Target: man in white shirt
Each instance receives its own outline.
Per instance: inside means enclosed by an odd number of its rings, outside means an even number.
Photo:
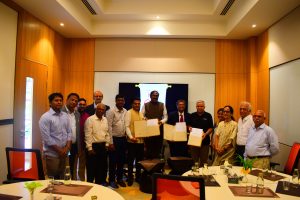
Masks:
[[[81,145],[80,128],[80,123],[79,125],[80,119],[80,114],[76,109],[79,98],[79,95],[76,93],[70,93],[67,98],[66,103],[66,105],[62,108],[62,112],[66,112],[68,116],[70,121],[72,133],[72,143],[70,151],[69,159],[69,163],[71,172],[71,175],[73,180],[77,180],[78,172],[77,174],[78,169],[77,165],[78,163],[79,155],[80,153],[84,153],[86,152],[81,152],[80,143]]]
[[[106,181],[107,173],[107,148],[110,142],[110,137],[108,131],[108,124],[107,120],[104,116],[105,110],[105,104],[99,103],[96,107],[96,111],[94,115],[90,116],[85,123],[85,139],[86,147],[88,151],[86,164],[87,174],[87,181],[93,183],[95,179],[95,184],[100,184],[105,186],[109,186]]]
[[[236,154],[239,155],[243,157],[245,151],[245,147],[246,143],[248,137],[249,129],[254,125],[253,120],[251,113],[251,108],[252,110],[251,104],[248,102],[244,101],[240,103],[240,117],[238,121],[238,128],[237,139]],[[241,163],[237,163],[240,165],[241,165]]]
[[[127,186],[123,180],[123,168],[126,161],[127,142],[126,137],[125,128],[126,130],[125,123],[125,116],[127,111],[124,107],[125,101],[124,96],[118,94],[115,98],[115,104],[116,102],[115,108],[110,109],[107,113],[108,127],[110,137],[109,164],[109,181],[110,187],[115,189],[119,187],[117,186],[125,187]],[[117,183],[116,185],[115,178],[117,178]]]

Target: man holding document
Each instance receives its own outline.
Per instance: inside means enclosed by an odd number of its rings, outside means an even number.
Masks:
[[[127,138],[128,144],[127,143],[128,149],[128,186],[131,186],[133,183],[133,167],[134,161],[135,159],[136,166],[136,170],[135,177],[137,182],[139,181],[141,173],[141,166],[136,164],[140,161],[143,160],[144,154],[144,142],[143,138],[140,138],[136,137],[139,133],[135,131],[135,123],[143,120],[143,116],[141,112],[140,111],[140,104],[141,100],[138,98],[134,98],[132,101],[132,109],[128,110],[125,116],[125,122]]]
[[[179,130],[183,127],[186,129],[182,131],[184,131],[186,135],[187,133],[187,128],[190,124],[190,114],[186,112],[185,113],[186,104],[185,100],[179,99],[176,103],[177,107],[177,111],[173,112],[169,114],[167,123],[171,125],[176,125],[174,134],[176,134],[181,131]],[[184,157],[188,157],[188,152],[187,139],[184,140],[186,141],[178,141],[170,140],[168,141],[170,149],[170,153],[172,157],[180,157],[180,156]]]
[[[165,123],[167,121],[168,117],[166,108],[164,104],[158,101],[159,93],[155,90],[150,93],[151,102],[145,103],[142,109],[143,116],[147,119],[147,124],[148,128],[152,127],[155,136],[153,136],[146,138],[145,139],[146,150],[145,155],[147,159],[150,159],[159,158],[162,151],[163,138],[162,133],[162,127],[161,125]],[[156,132],[159,125],[159,134],[156,134]]]
[[[207,164],[209,150],[210,138],[210,134],[212,133],[213,129],[213,122],[211,114],[207,112],[205,112],[205,102],[202,100],[200,100],[196,102],[196,109],[197,111],[191,114],[191,127],[192,127],[189,140],[188,145],[192,145],[191,148],[191,153],[192,157],[195,162],[199,162],[201,168],[206,162]],[[194,138],[201,142],[199,143],[201,144],[197,144],[191,140]],[[198,135],[201,135],[200,141],[199,138]]]

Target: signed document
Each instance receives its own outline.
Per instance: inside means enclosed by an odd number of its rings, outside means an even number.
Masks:
[[[152,119],[150,120],[134,121],[134,125],[135,137],[139,138],[143,137],[147,137],[156,136],[160,135],[159,125],[158,124],[158,120],[156,119]]]
[[[164,124],[164,139],[171,141],[187,141],[187,134],[186,123],[184,122],[177,122],[175,126],[167,124]]]
[[[199,147],[201,147],[202,141],[203,129],[193,128],[192,129],[192,130],[189,136],[188,145]]]

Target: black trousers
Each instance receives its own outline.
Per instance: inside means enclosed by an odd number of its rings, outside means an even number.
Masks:
[[[171,157],[189,157],[188,153],[188,149],[187,142],[176,142],[168,141],[169,146],[170,150],[170,153]]]
[[[115,181],[115,177],[117,176],[117,180],[121,180],[123,179],[124,165],[126,160],[127,142],[126,137],[113,137],[113,142],[115,149],[115,151],[109,151],[109,182]]]
[[[163,137],[161,136],[154,136],[146,138],[145,139],[146,150],[145,155],[147,159],[152,159],[159,158],[164,155],[160,155],[163,154],[162,146],[163,144]]]
[[[74,165],[77,153],[78,153],[77,143],[73,144],[71,146],[69,158],[70,172],[73,180],[76,180],[77,178],[78,177],[73,177],[74,173]]]
[[[89,155],[87,154],[86,166],[87,172],[87,182],[91,182],[92,183],[95,181],[96,184],[100,184],[106,182],[107,174],[107,151],[105,147],[105,143],[104,142],[102,143],[94,143],[93,142],[92,147],[96,154],[94,155]]]
[[[142,143],[132,143],[128,142],[127,144],[128,150],[128,177],[129,179],[133,179],[133,165],[135,160],[136,174],[136,178],[140,178],[141,173],[141,169],[140,165],[136,164],[140,161],[143,160],[144,156],[144,144]]]
[[[245,147],[244,145],[236,145],[236,156],[239,155],[242,157],[244,157]],[[242,163],[237,159],[236,158],[237,162],[236,160],[236,165],[241,166],[242,166]]]

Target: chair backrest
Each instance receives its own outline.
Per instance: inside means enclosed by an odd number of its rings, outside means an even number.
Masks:
[[[11,180],[43,180],[45,179],[42,162],[40,150],[38,149],[25,149],[6,147],[7,166],[8,172],[8,179]]]
[[[180,176],[174,175],[170,175],[158,174],[156,173],[152,175],[153,180],[152,183],[153,184],[152,191],[152,200],[171,200],[169,199],[176,200],[178,199],[183,200],[181,199],[188,200],[204,200],[205,198],[205,188],[204,181],[202,178],[198,177]]]
[[[293,169],[297,168],[298,162],[299,162],[300,152],[300,143],[294,143],[292,147],[287,161],[285,166],[284,171],[286,174],[290,174],[290,176],[293,172]]]
[[[176,175],[180,175],[190,170],[194,164],[194,162],[192,158],[186,157],[169,157],[167,161],[168,164],[171,169],[171,172],[168,174]]]

